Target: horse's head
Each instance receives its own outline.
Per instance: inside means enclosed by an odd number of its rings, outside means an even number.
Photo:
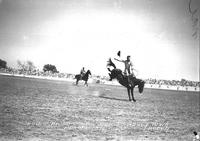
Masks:
[[[120,69],[116,69],[116,68],[112,70],[111,71],[108,67],[109,72],[110,71],[109,75],[110,77],[110,82],[112,79],[116,79],[120,76],[124,76],[122,74],[122,72]]]
[[[89,69],[86,73],[86,74],[91,75],[91,71]]]
[[[120,71],[122,70],[117,69],[115,65],[112,61],[110,57],[109,60],[107,62],[107,68],[110,73],[109,72],[110,80],[111,82],[113,78],[114,79],[117,78],[118,74],[122,73]],[[110,67],[111,67],[115,68],[111,70]]]

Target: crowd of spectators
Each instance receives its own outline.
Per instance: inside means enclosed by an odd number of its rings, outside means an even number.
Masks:
[[[12,68],[6,68],[8,69],[1,68],[0,71],[2,73],[6,73],[16,75],[32,76],[36,76],[47,77],[64,78],[74,78],[74,75],[73,74],[65,73],[53,73],[50,71],[45,71],[47,72],[41,71],[38,69],[36,69],[32,71],[26,71],[18,69]]]
[[[147,79],[145,80],[147,84],[155,84],[160,85],[175,86],[190,87],[200,87],[200,82],[192,81],[187,80],[183,79],[179,81],[180,80],[168,80],[154,79]]]
[[[41,71],[38,69],[36,69],[32,71],[26,71],[18,69],[12,68],[5,68],[7,69],[1,68],[0,71],[0,73],[6,73],[15,75],[34,76],[49,77],[60,78],[64,78],[69,79],[69,78],[73,79],[75,75],[74,74],[64,73],[53,73],[49,71],[43,72],[45,71]],[[200,87],[200,82],[185,80],[186,79],[178,80],[170,80],[152,79],[145,79],[146,84],[154,85],[158,85],[160,86],[164,85],[171,86],[175,86],[180,87],[178,86],[187,87]],[[104,82],[109,81],[109,77],[107,76],[97,76],[93,75],[91,79],[96,80],[91,82],[102,83],[106,83]]]

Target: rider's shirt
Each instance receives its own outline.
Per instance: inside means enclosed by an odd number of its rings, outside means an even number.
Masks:
[[[85,73],[85,70],[83,68],[80,73],[82,75],[86,74]]]
[[[123,61],[125,65],[125,68],[124,73],[126,74],[130,74],[128,75],[133,74],[134,75],[132,68],[133,70],[133,63],[131,61],[125,60]]]

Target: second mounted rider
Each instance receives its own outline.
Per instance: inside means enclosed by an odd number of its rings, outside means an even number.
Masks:
[[[83,67],[80,72],[81,79],[82,79],[86,72],[85,73],[85,68]]]

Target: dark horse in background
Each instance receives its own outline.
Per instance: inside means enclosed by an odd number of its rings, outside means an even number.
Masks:
[[[76,83],[77,86],[79,84],[77,83],[81,80],[85,81],[85,84],[84,85],[88,86],[88,83],[87,82],[89,78],[89,75],[91,75],[91,71],[89,69],[84,75],[82,78],[80,74],[75,75]]]
[[[135,86],[138,86],[139,92],[140,93],[144,92],[143,91],[145,82],[143,80],[135,78],[136,77],[130,77],[130,79],[132,82],[131,86],[128,82],[128,77],[130,76],[124,75],[123,74],[121,70],[116,68],[115,64],[113,63],[111,59],[109,59],[107,66],[107,67],[111,67],[115,68],[111,70],[112,69],[108,68],[109,71],[110,81],[112,81],[112,79],[117,79],[119,83],[123,86],[127,88],[128,93],[129,101],[131,101],[130,91],[131,91],[132,99],[135,103],[136,101],[134,97],[134,90]]]

